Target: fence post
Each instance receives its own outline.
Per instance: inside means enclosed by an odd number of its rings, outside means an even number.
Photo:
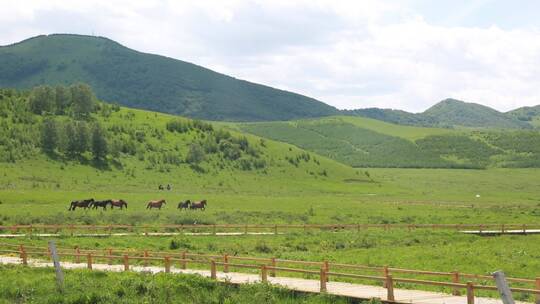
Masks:
[[[501,233],[504,234],[505,232],[505,226],[503,223],[501,226]]]
[[[262,283],[267,283],[267,269],[265,265],[262,265],[261,268],[261,279]]]
[[[76,256],[76,263],[80,263],[80,248],[77,246],[75,250]]]
[[[228,259],[228,255],[226,253],[223,257],[224,266],[223,267],[223,271],[224,273],[228,273],[229,271]]]
[[[213,228],[213,235],[216,235],[216,226],[214,223]]]
[[[535,286],[537,290],[540,290],[540,277],[537,277],[535,281]],[[536,293],[538,294],[535,294],[536,304],[540,304],[540,294]]]
[[[144,267],[148,267],[148,262],[147,258],[149,257],[148,251],[146,250],[145,249],[143,255],[145,259],[143,261],[143,265]]]
[[[170,273],[170,258],[171,257],[168,256],[164,257],[165,269],[166,274],[167,273]]]
[[[28,266],[27,259],[27,255],[23,245],[20,245],[20,257],[22,261],[22,264],[26,266],[27,264]]]
[[[453,271],[452,274],[452,282],[455,283],[459,283],[459,272],[457,271]],[[458,287],[454,287],[451,295],[458,296],[460,295],[460,291]]]
[[[387,290],[387,301],[394,302],[395,300],[394,296],[393,281],[392,275],[388,275],[386,278]]]
[[[89,253],[87,255],[87,268],[91,270],[92,270],[92,255],[93,254]]]
[[[216,264],[214,259],[212,259],[211,262],[211,279],[217,279],[216,268]]]
[[[324,265],[325,271],[326,273],[330,271],[329,264],[329,262],[328,261],[324,261]],[[329,279],[327,275],[326,277],[327,283]]]
[[[320,271],[320,292],[326,292],[327,290],[327,280],[326,275],[327,277],[325,270],[323,266]]]
[[[278,233],[278,228],[277,224],[275,225],[274,226],[274,234],[277,235]]]
[[[108,265],[112,265],[112,249],[109,248],[108,251]]]
[[[124,267],[124,271],[128,271],[129,269],[129,259],[128,255],[124,255],[123,257]]]
[[[181,269],[185,269],[187,268],[186,257],[186,252],[184,251],[183,250],[182,254]]]
[[[247,235],[248,233],[248,225],[247,224],[245,225],[244,234]]]
[[[271,266],[273,267],[270,273],[271,278],[276,276],[276,272],[275,268],[277,264],[276,262],[276,258],[274,257],[272,257],[271,260]]]
[[[384,266],[383,269],[383,276],[386,278],[388,278],[389,274],[389,271],[388,266]],[[387,288],[387,284],[388,286],[386,279],[383,284],[383,288]]]
[[[467,283],[467,287],[466,285],[467,293],[467,304],[474,304],[474,287],[472,282],[470,281],[468,282]]]
[[[526,234],[526,226],[524,223],[522,227],[523,230],[523,234]]]

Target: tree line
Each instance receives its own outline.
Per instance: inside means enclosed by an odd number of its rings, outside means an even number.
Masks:
[[[94,110],[96,105],[96,98],[92,90],[88,85],[80,83],[68,87],[60,85],[55,87],[47,86],[41,86],[35,87],[31,90],[29,98],[29,107],[32,112],[37,115],[50,114],[63,115],[68,114],[78,119],[87,119]]]
[[[105,134],[101,126],[96,122],[89,123],[85,121],[68,120],[66,121],[58,121],[51,117],[46,117],[43,121],[41,132],[41,139],[40,141],[43,151],[49,154],[53,154],[59,152],[71,158],[75,158],[86,152],[91,152],[96,160],[101,160],[105,158],[108,152],[108,145]]]

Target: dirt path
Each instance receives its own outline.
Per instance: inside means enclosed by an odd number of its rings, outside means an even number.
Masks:
[[[466,304],[468,299],[464,296],[454,296],[447,294],[434,292],[400,289],[394,289],[395,301],[401,303],[430,304]],[[353,298],[364,299],[378,298],[384,301],[387,299],[387,290],[381,287],[348,283],[336,282],[327,282],[327,293],[335,295],[345,296]],[[268,282],[272,284],[279,285],[289,289],[306,292],[319,293],[319,280],[314,280],[298,278],[280,277],[268,277]],[[242,284],[260,282],[261,280],[260,275],[232,272],[226,273],[217,271],[217,280],[226,281],[236,284]],[[186,270],[171,267],[170,272],[175,273],[196,274],[210,278],[210,271],[205,270],[185,269]],[[120,272],[124,270],[122,265],[93,264],[93,269],[103,271],[115,271]],[[164,271],[164,268],[152,266],[150,267],[132,266],[129,271],[155,273]],[[479,297],[475,297],[475,304],[499,304],[503,302],[498,299]],[[32,267],[52,267],[52,263],[40,260],[29,259],[27,264]],[[21,260],[16,257],[1,256],[0,259],[0,264],[21,264]],[[88,266],[84,263],[61,262],[61,266],[67,269],[85,268]],[[516,304],[523,304],[527,302],[516,302]]]

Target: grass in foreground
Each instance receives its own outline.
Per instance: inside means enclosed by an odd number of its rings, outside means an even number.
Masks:
[[[76,304],[119,303],[221,303],[225,304],[260,303],[347,303],[347,301],[339,298],[325,295],[315,295],[297,294],[287,290],[267,285],[257,284],[236,286],[217,282],[196,275],[166,274],[119,273],[78,270],[71,270],[65,271],[65,283],[63,292],[59,292],[56,287],[54,270],[50,268],[46,269],[38,268],[26,268],[19,266],[6,266],[0,265],[0,303],[69,303]]]

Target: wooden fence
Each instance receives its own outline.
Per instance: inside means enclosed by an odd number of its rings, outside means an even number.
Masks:
[[[417,229],[452,230],[476,230],[480,232],[488,230],[504,233],[510,230],[516,231],[520,231],[525,234],[529,230],[536,229],[540,229],[540,224],[534,224],[529,224],[274,224],[270,225],[260,224],[197,224],[175,225],[120,225],[116,224],[102,225],[20,225],[0,226],[0,234],[13,233],[11,234],[24,233],[30,234],[37,233],[55,233],[72,235],[81,234],[142,233],[140,234],[150,235],[154,233],[205,233],[209,234],[228,233],[260,233],[275,234],[292,231],[324,231],[347,230],[358,231],[372,229],[382,229],[386,230],[399,229],[403,229],[411,231]]]
[[[227,274],[231,268],[260,273],[261,282],[268,282],[268,276],[276,277],[278,272],[282,276],[292,273],[318,277],[320,282],[320,292],[325,292],[327,288],[327,283],[331,278],[342,279],[350,279],[377,282],[387,289],[387,301],[396,301],[393,293],[397,283],[421,286],[441,287],[450,289],[453,295],[466,295],[468,304],[474,303],[475,292],[479,290],[496,291],[498,287],[484,283],[494,281],[492,276],[487,275],[463,273],[458,271],[445,272],[405,269],[386,266],[371,266],[352,264],[337,263],[326,261],[309,261],[291,260],[275,258],[249,257],[191,253],[186,251],[178,252],[120,250],[116,249],[95,250],[81,249],[77,247],[73,249],[58,248],[58,255],[64,258],[71,257],[75,263],[86,263],[87,269],[92,269],[97,259],[105,260],[108,265],[113,265],[115,261],[120,261],[124,271],[128,271],[134,265],[149,266],[150,263],[162,265],[165,272],[170,272],[173,264],[178,264],[180,269],[187,269],[188,265],[197,265],[199,269],[210,269],[211,278],[216,279],[218,266]],[[28,265],[29,257],[51,257],[47,247],[0,243],[0,253],[19,256],[23,265]],[[511,284],[518,284],[530,287],[514,287],[510,288],[512,292],[522,293],[533,295],[537,304],[540,304],[540,277],[533,279],[508,277],[507,281]],[[439,280],[418,279],[419,276],[437,277]],[[475,278],[481,282],[474,282]],[[375,274],[364,274],[370,272]]]

